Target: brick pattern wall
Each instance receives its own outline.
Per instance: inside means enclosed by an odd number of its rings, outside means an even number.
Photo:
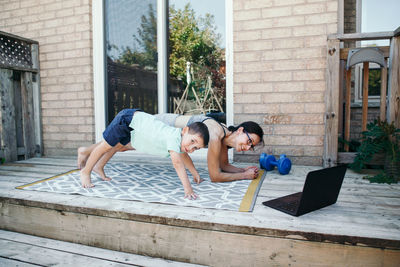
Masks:
[[[356,31],[356,0],[344,0],[344,33],[355,33]]]
[[[353,107],[351,110],[351,115],[350,136],[350,140],[355,140],[360,141],[362,136],[361,134],[362,130],[362,108],[360,107]],[[373,122],[376,119],[378,119],[380,115],[380,111],[379,107],[368,107],[367,123]]]
[[[322,0],[234,0],[234,33],[234,116],[235,124],[248,120],[252,120],[261,124],[265,133],[264,139],[265,145],[263,152],[276,155],[283,153],[290,157],[295,164],[316,165],[322,165],[324,133],[325,92],[326,88],[326,55],[327,35],[337,32],[337,15],[338,1]],[[235,160],[244,161],[256,161],[259,153],[246,152],[235,154]]]
[[[78,146],[91,144],[94,140],[92,58],[91,2],[91,0],[4,0],[0,2],[0,30],[27,38],[39,41],[40,59],[41,95],[44,155],[74,155]]]

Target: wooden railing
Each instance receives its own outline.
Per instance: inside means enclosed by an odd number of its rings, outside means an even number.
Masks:
[[[350,48],[342,48],[344,42],[353,41],[380,40],[390,40],[390,47],[378,47],[383,53],[388,67],[381,67],[381,82],[379,108],[380,109],[379,116],[380,120],[386,120],[389,122],[394,122],[396,127],[400,129],[400,89],[399,85],[400,71],[400,27],[394,31],[386,32],[351,34],[341,34],[329,36],[328,40],[327,57],[327,82],[325,128],[324,166],[333,166],[339,163],[352,163],[355,153],[338,153],[338,138],[343,132],[343,137],[346,142],[350,141],[351,102],[351,70],[345,68]],[[363,62],[363,67],[362,114],[361,131],[366,130],[368,109],[368,92],[369,62]],[[389,77],[387,81],[387,69],[389,72]],[[345,151],[350,150],[346,144]],[[386,95],[386,88],[388,88],[388,92]]]
[[[115,62],[108,58],[107,71],[108,111],[108,124],[116,116],[119,111],[126,108],[139,108],[148,113],[155,114],[158,112],[157,101],[157,72],[155,71],[146,70],[133,66],[126,65]],[[181,86],[177,80],[172,80],[171,78],[168,88],[168,112],[172,113],[174,110],[174,99],[179,98],[182,94]]]
[[[107,64],[108,94],[108,124],[114,118],[119,111],[126,108],[139,108],[146,112],[153,114],[157,113],[157,73],[154,71],[148,71],[136,67],[124,65],[123,64],[114,62],[109,59]]]

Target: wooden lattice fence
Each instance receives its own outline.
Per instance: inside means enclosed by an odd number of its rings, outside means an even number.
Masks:
[[[39,69],[38,52],[39,46],[38,42],[3,32],[0,31],[0,117],[0,158],[4,158],[6,162],[14,161],[20,159],[26,159],[42,153],[42,144],[40,118],[40,86]]]

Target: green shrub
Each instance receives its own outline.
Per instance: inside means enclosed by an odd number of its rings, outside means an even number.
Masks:
[[[375,121],[367,125],[367,131],[362,132],[362,138],[361,143],[357,150],[357,154],[352,164],[350,164],[350,168],[354,169],[355,171],[359,171],[369,165],[373,165],[372,159],[375,154],[382,153],[385,155],[385,164],[384,169],[379,174],[372,177],[370,176],[364,177],[372,182],[383,183],[397,183],[400,178],[399,176],[400,162],[400,129],[396,129],[393,122],[389,124],[387,121],[374,120]]]

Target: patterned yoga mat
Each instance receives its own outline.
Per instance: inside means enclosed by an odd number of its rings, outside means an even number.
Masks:
[[[253,210],[254,204],[265,175],[264,171],[260,170],[259,177],[254,180],[244,180],[221,183],[213,183],[211,182],[206,168],[196,168],[204,181],[198,185],[193,180],[190,174],[189,175],[194,192],[200,197],[195,200],[184,199],[184,189],[172,165],[168,166],[162,166],[146,164],[111,163],[106,165],[105,170],[106,175],[113,179],[110,181],[104,181],[96,174],[92,172],[92,183],[96,186],[88,189],[82,188],[80,180],[79,170],[75,170],[35,182],[17,187],[19,189],[42,191],[69,194],[78,194],[88,196],[126,200],[134,200],[146,202],[163,203],[204,208],[224,209],[228,210],[249,212]]]

